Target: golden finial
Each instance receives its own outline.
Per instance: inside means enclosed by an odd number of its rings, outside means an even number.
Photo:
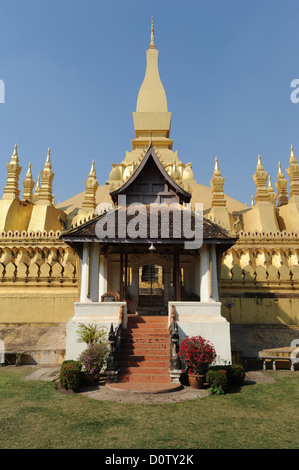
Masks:
[[[32,177],[31,167],[31,163],[29,161],[28,170],[26,174],[26,177]]]
[[[268,189],[270,188],[274,188],[272,186],[271,178],[269,174],[268,181]]]
[[[297,163],[297,161],[296,157],[294,153],[293,145],[291,145],[291,150],[290,159],[290,163]]]
[[[47,168],[51,169],[52,167],[51,168],[50,153],[50,146],[48,149],[46,162],[45,164],[45,168]]]
[[[261,169],[262,170],[264,169],[262,163],[260,154],[259,153],[258,158],[257,169]]]
[[[18,159],[17,148],[17,144],[15,144],[13,154],[11,157],[11,162],[16,162],[20,161]]]
[[[151,34],[150,45],[150,49],[155,49],[154,33],[153,17],[152,16],[151,23]]]
[[[282,174],[281,164],[282,163],[278,162],[278,174]]]
[[[220,175],[221,177],[221,174],[219,169],[218,160],[217,156],[216,155],[215,160],[214,175]]]
[[[94,176],[96,176],[95,167],[95,162],[93,159],[91,169],[89,175],[90,176],[96,177]]]

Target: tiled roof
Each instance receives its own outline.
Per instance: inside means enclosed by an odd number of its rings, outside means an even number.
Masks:
[[[158,212],[151,212],[149,206],[142,206],[147,209],[142,218],[137,211],[134,215],[129,215],[126,207],[120,207],[100,215],[85,223],[68,231],[63,233],[62,238],[66,241],[94,241],[99,240],[102,242],[139,242],[143,240],[146,242],[153,240],[177,242],[177,243],[194,240],[194,236],[190,237],[184,229],[182,211],[183,207],[177,204],[161,211],[161,206]],[[234,244],[238,237],[230,234],[223,228],[204,218],[202,234],[205,241]],[[99,221],[103,231],[109,227],[113,227],[114,232],[111,238],[105,237],[99,239],[96,226]],[[190,217],[187,221],[186,225],[194,234],[195,224],[199,220],[193,210],[189,211]],[[133,229],[141,235],[136,240],[131,236],[123,237],[122,232],[131,234]],[[150,224],[156,215],[158,223]],[[180,220],[180,227],[178,223],[174,225],[177,220]],[[138,219],[141,223],[139,228]],[[175,233],[172,227],[176,228]],[[177,233],[181,227],[179,235]],[[168,236],[167,235],[167,225],[168,227]]]

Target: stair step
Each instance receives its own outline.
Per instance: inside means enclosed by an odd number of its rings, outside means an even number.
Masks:
[[[145,353],[148,352],[156,354],[160,353],[169,355],[169,345],[167,344],[155,343],[129,343],[131,344],[127,344],[122,348],[122,352],[123,354],[140,355],[149,355]]]
[[[137,323],[128,323],[126,330],[141,331],[149,331],[158,332],[160,331],[169,332],[168,324],[160,323],[149,324],[147,323],[141,323],[135,322]]]
[[[122,355],[121,360],[122,361],[128,361],[132,362],[133,361],[143,363],[148,361],[152,362],[156,362],[169,360],[169,354],[163,354],[159,353],[161,354],[138,355]]]
[[[134,323],[134,324],[139,323],[147,324],[150,323],[160,323],[166,325],[168,324],[168,316],[150,316],[143,315],[145,316],[135,315],[131,315],[133,316],[128,315],[127,318],[129,324]]]
[[[124,332],[123,337],[132,336],[146,336],[161,337],[161,336],[170,338],[169,337],[169,331],[164,329],[157,329],[147,328],[149,329],[143,328],[130,328],[132,329],[128,329],[124,330]]]
[[[135,374],[127,375],[119,374],[118,377],[118,382],[125,382],[146,383],[171,383],[171,379],[169,375],[170,374],[151,374],[153,375],[145,374]]]
[[[160,340],[160,341],[155,338],[150,338],[147,340],[144,338],[134,338],[130,339],[127,339],[123,344],[123,348],[129,348],[132,346],[142,345],[146,347],[149,346],[153,346],[155,345],[161,347],[163,346],[163,350],[170,346],[169,345],[169,341],[164,340]]]
[[[160,369],[161,368],[158,369],[154,367],[133,367],[121,368],[120,370],[120,374],[130,374],[128,375],[134,374],[138,374],[138,375],[142,374],[157,375],[155,374],[162,375],[169,375],[168,372],[168,368],[164,366],[164,368]]]

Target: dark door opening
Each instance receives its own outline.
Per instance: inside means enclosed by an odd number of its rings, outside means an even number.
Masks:
[[[160,306],[164,306],[164,271],[162,266],[156,265],[144,265],[139,268],[139,306],[147,306],[151,307]]]

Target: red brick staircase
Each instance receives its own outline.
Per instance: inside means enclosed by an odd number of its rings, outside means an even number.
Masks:
[[[128,315],[128,324],[123,336],[123,342],[120,355],[120,370],[118,376],[118,382],[148,383],[155,384],[168,384],[172,382],[169,373],[170,352],[169,354],[169,341],[168,316],[150,316]]]

